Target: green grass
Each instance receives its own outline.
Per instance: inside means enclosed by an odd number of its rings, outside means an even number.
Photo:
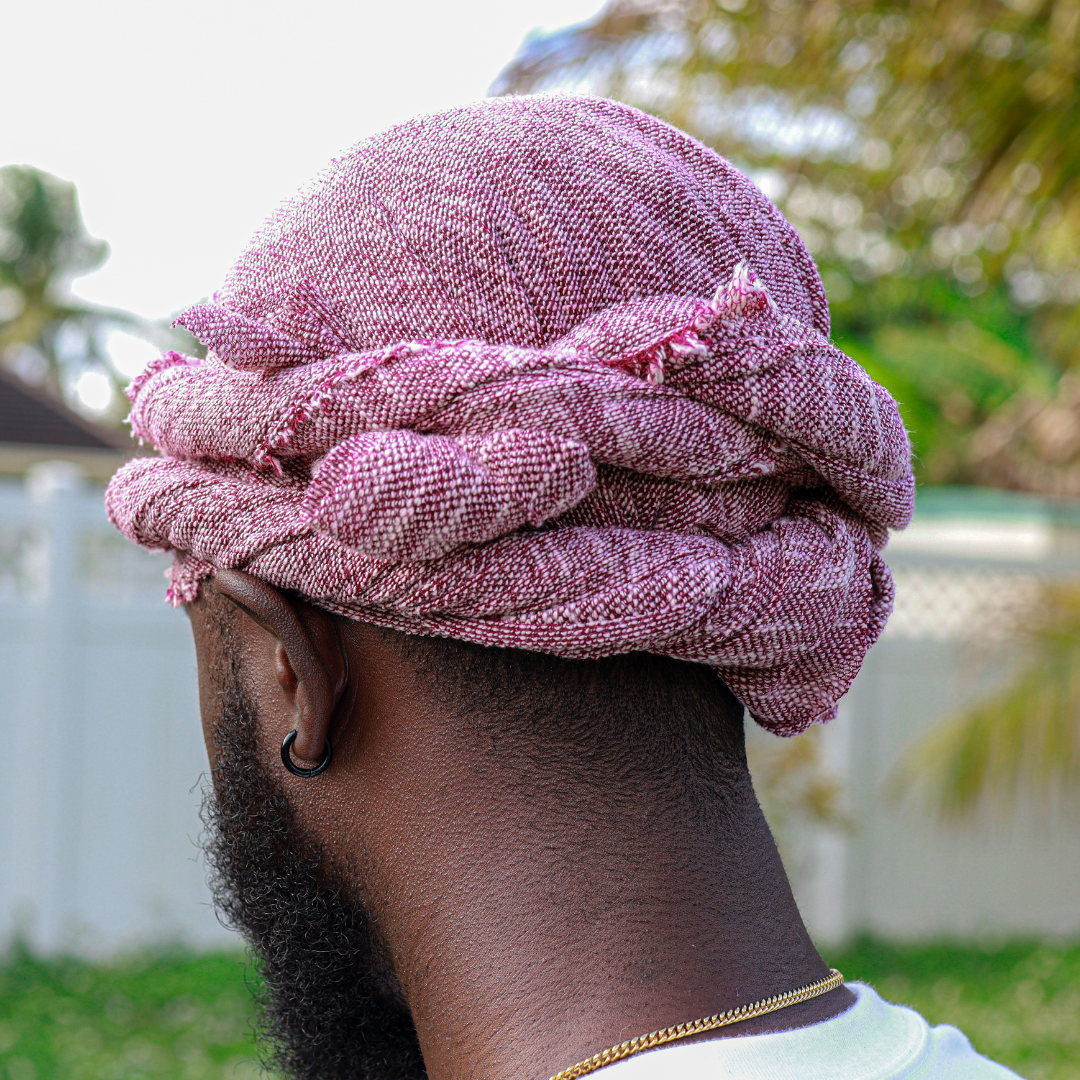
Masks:
[[[920,947],[896,946],[865,940],[844,953],[826,957],[848,980],[868,982],[888,1001],[913,1006],[933,1024],[948,1023],[962,1029],[979,1052],[1010,1067],[1028,1080],[1076,1080],[1080,1075],[1080,944],[1054,947],[1028,943],[1009,943],[983,949],[945,945]]]
[[[41,960],[18,952],[0,968],[0,1080],[250,1080],[265,1075],[257,1064],[252,1035],[253,999],[247,982],[254,976],[243,954],[143,956],[105,965],[69,960]]]
[[[253,1004],[248,984],[253,972],[241,954],[198,956],[183,954],[145,956],[105,965],[69,960],[40,960],[18,952],[0,967],[0,1080],[252,1080],[260,1075],[252,1042]],[[1032,1080],[1073,1080],[1080,1075],[1080,944],[1061,948],[1020,942],[983,949],[957,946],[901,947],[867,941],[828,959],[850,979],[870,982],[886,999],[914,1006],[933,1023],[951,1022],[965,1031],[977,1049]]]

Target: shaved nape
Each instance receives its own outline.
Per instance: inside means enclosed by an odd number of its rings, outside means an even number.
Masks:
[[[470,726],[492,752],[529,769],[603,787],[616,798],[615,776],[637,791],[651,787],[691,808],[713,811],[753,796],[746,759],[742,706],[710,667],[643,652],[591,660],[569,659],[522,650],[490,648],[454,639],[406,635],[385,629],[382,633],[410,662],[420,685],[438,705]]]

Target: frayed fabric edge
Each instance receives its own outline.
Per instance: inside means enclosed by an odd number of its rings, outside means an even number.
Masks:
[[[778,309],[766,287],[748,264],[742,261],[734,269],[730,277],[718,285],[711,301],[698,306],[690,320],[641,349],[614,360],[610,365],[656,385],[664,385],[666,371],[677,366],[691,356],[702,356],[708,354],[708,346],[701,336],[717,322],[767,312],[777,313]]]

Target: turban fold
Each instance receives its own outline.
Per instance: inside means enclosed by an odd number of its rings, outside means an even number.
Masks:
[[[132,430],[164,454],[128,463],[108,487],[107,506],[112,523],[141,546],[177,552],[169,595],[175,604],[191,601],[216,568],[240,568],[335,613],[400,630],[585,659],[644,650],[711,665],[763,726],[790,735],[831,716],[889,615],[893,586],[879,553],[888,533],[910,519],[914,489],[907,438],[892,398],[828,340],[828,309],[816,268],[793,228],[748,179],[708,148],[660,120],[600,98],[503,98],[405,124],[347,151],[267,221],[215,297],[179,318],[209,349],[205,360],[168,353],[132,383]]]

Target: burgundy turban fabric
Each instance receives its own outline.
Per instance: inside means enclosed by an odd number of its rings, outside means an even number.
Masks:
[[[217,568],[240,568],[333,612],[404,631],[587,659],[639,650],[710,664],[762,725],[786,735],[831,717],[892,608],[892,580],[878,553],[892,529],[908,522],[914,497],[908,441],[892,398],[828,340],[828,311],[819,275],[794,229],[749,180],[714,152],[662,121],[608,100],[567,97],[497,99],[406,124],[357,144],[272,215],[241,257],[218,295],[179,318],[209,349],[205,361],[169,353],[131,386],[133,431],[165,456],[135,460],[115,475],[106,498],[111,521],[145,548],[177,551],[169,598],[183,604]]]

